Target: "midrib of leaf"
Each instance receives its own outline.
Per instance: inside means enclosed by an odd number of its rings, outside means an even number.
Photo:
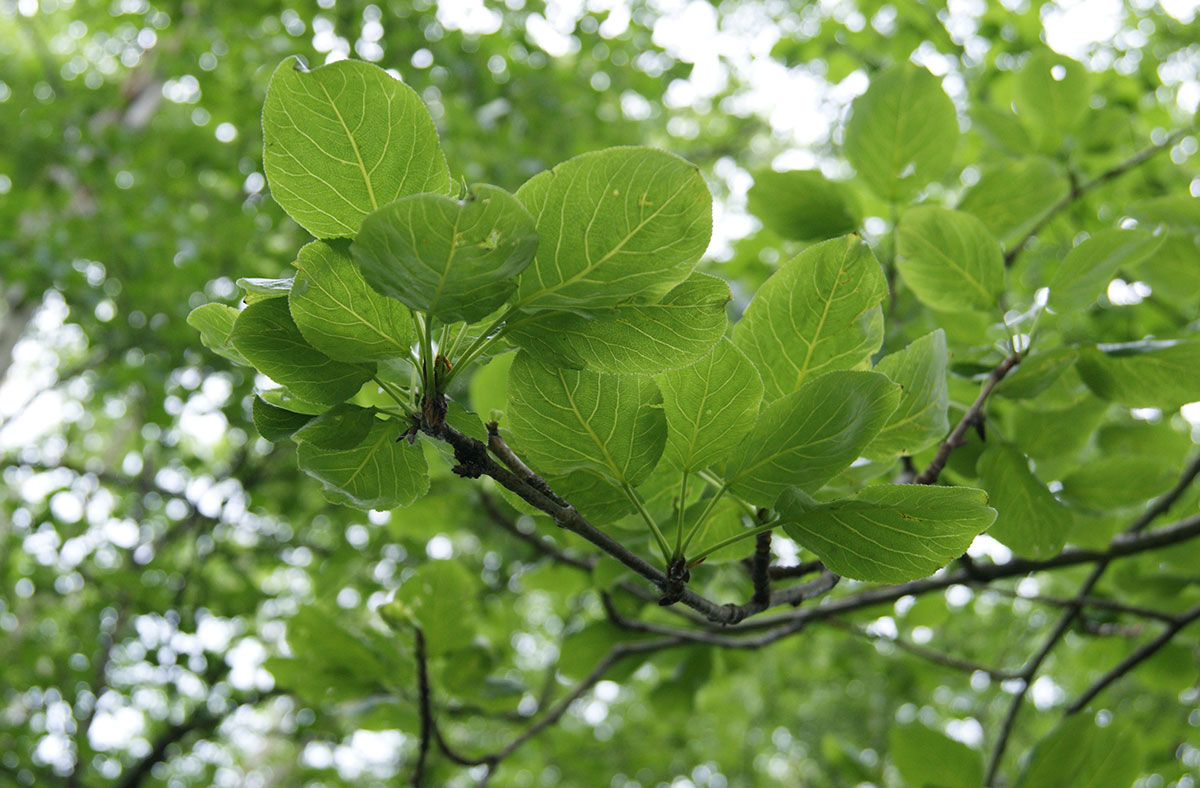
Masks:
[[[828,299],[824,299],[824,306],[817,326],[812,341],[808,342],[805,357],[797,375],[793,388],[798,388],[804,377],[821,336],[831,304],[834,299],[844,273],[846,261],[849,257],[850,247],[848,246],[844,249],[842,258],[839,262],[838,273]],[[814,266],[814,287],[816,284],[816,266]]]
[[[439,273],[438,283],[433,297],[431,300],[431,309],[437,305],[444,289],[447,277],[451,268],[452,262],[459,248],[458,241],[458,230],[462,215],[462,209],[456,210],[452,228],[450,250],[445,262]]]
[[[669,203],[679,196],[686,187],[686,183],[681,186],[663,202],[661,206],[643,220],[635,227],[617,244],[593,264],[589,259],[588,264],[583,270],[551,287],[542,289],[533,295],[519,301],[513,305],[514,310],[553,293],[585,277],[623,249],[624,245],[631,239],[648,223],[657,217]],[[595,220],[599,205],[597,203],[597,209],[589,220],[589,228]],[[561,247],[563,233],[560,226],[559,237],[556,246]],[[555,266],[558,269],[558,251],[556,247]],[[586,234],[585,232],[584,253],[587,256]],[[565,225],[565,220],[560,219]]]
[[[592,429],[590,425],[582,415],[578,408],[572,391],[568,386],[565,379],[560,371],[556,371],[556,376],[559,380],[572,412],[579,423],[584,429],[600,451],[604,460],[620,481],[624,482],[624,474],[618,469],[617,465],[607,450],[606,445]],[[597,390],[598,401],[601,394],[599,384]]]
[[[939,258],[945,261],[948,266],[959,273],[984,296],[989,303],[994,300],[993,295],[983,286],[982,282],[978,280],[965,269],[959,266],[951,257],[938,247],[929,243],[921,236],[917,234],[916,239],[923,247],[932,252]],[[965,240],[958,227],[954,226],[954,232],[961,244]]]
[[[372,446],[368,448],[363,460],[346,481],[344,485],[348,486],[353,482],[364,469],[366,464],[372,460],[378,450],[380,440],[377,438]],[[378,434],[386,440],[387,438],[386,433],[381,429]]]
[[[367,189],[368,196],[373,209],[378,209],[378,204],[375,197],[371,179],[367,171],[356,142],[334,101],[323,83],[318,83],[328,102],[344,131],[350,144]]]

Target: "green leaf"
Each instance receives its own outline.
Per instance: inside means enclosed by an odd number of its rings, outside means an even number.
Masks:
[[[1073,248],[1062,263],[1050,285],[1048,305],[1058,313],[1086,309],[1104,292],[1118,270],[1136,265],[1154,254],[1163,242],[1163,236],[1157,236],[1146,230],[1130,229],[1116,229],[1098,233]]]
[[[1180,474],[1175,461],[1153,456],[1118,456],[1099,457],[1062,478],[1062,497],[1081,507],[1104,511],[1137,505],[1170,489]]]
[[[902,388],[899,405],[889,418],[883,429],[863,453],[868,459],[887,460],[902,454],[911,456],[941,440],[949,432],[948,412],[949,400],[947,374],[948,353],[944,331],[939,329],[914,341],[902,350],[884,357],[875,367],[875,371],[885,374]]]
[[[1019,115],[1047,151],[1062,146],[1063,136],[1077,125],[1087,111],[1090,94],[1087,69],[1076,61],[1048,50],[1043,50],[1032,55],[1016,76],[1013,100]]]
[[[882,312],[879,305],[887,294],[887,285],[881,267],[865,243],[854,234],[814,245],[779,268],[758,290],[734,332],[734,343],[742,350],[762,375],[767,400],[774,400],[797,389],[803,382],[830,370],[868,367],[870,356],[878,350],[883,338]]]
[[[474,411],[490,418],[489,414],[495,410],[503,411],[507,404],[507,380],[510,368],[516,356],[514,352],[497,356],[475,370],[470,380],[468,391],[470,404]]]
[[[318,238],[352,237],[366,214],[402,196],[423,192],[447,193],[451,181],[431,117],[417,93],[375,65],[346,59],[307,71],[299,58],[287,58],[277,67],[269,83],[263,110],[264,168],[273,198],[295,221]]]
[[[1070,183],[1061,165],[1048,158],[1032,157],[999,164],[985,170],[977,183],[968,190],[958,206],[958,210],[973,215],[980,220],[994,237],[1008,245],[1015,242],[1031,229],[1042,216],[1070,192]]]
[[[1128,788],[1141,772],[1142,756],[1134,732],[1115,724],[1102,728],[1096,726],[1090,714],[1078,714],[1068,718],[1052,733],[1038,743],[1017,788]]]
[[[428,657],[435,658],[471,645],[479,615],[477,597],[480,581],[459,562],[446,560],[436,560],[420,565],[412,576],[407,578],[396,592],[396,600],[403,604],[424,634]]]
[[[310,444],[318,449],[329,450],[341,450],[354,448],[363,442],[371,432],[376,422],[374,412],[368,408],[363,408],[345,403],[336,406],[299,429],[293,436],[297,442]]]
[[[187,316],[187,324],[200,332],[202,343],[217,354],[238,364],[251,366],[250,362],[235,348],[231,341],[235,322],[239,314],[238,310],[223,304],[209,303],[195,308]]]
[[[286,439],[313,419],[313,415],[298,413],[269,404],[259,397],[255,397],[252,404],[252,416],[255,427],[261,436],[268,441],[276,442]]]
[[[1193,235],[1181,232],[1168,232],[1156,254],[1133,266],[1135,276],[1151,286],[1155,298],[1181,305],[1195,314],[1197,307],[1195,293],[1200,292],[1200,249]]]
[[[401,304],[377,293],[368,286],[352,260],[345,244],[317,241],[302,247],[295,265],[299,270],[289,296],[290,311],[300,331],[312,346],[333,358],[356,361],[380,361],[395,358],[407,358],[416,339],[411,315]]]
[[[302,414],[315,416],[325,412],[329,406],[310,402],[300,399],[285,387],[278,387],[259,391],[258,396],[268,404],[282,409]]]
[[[1166,224],[1171,230],[1182,231],[1192,235],[1200,235],[1200,197],[1188,195],[1172,194],[1137,201],[1128,208],[1128,213],[1140,222],[1147,224]]]
[[[298,446],[299,465],[304,472],[322,482],[324,495],[330,501],[363,509],[387,510],[410,504],[425,492],[429,485],[424,452],[419,445],[411,445],[405,440],[396,441],[402,431],[395,422],[376,419],[364,441],[351,448],[332,450],[322,448],[309,442],[301,442]]]
[[[849,578],[874,582],[897,583],[926,577],[964,553],[976,535],[987,529],[996,517],[984,491],[960,487],[935,487],[919,485],[882,485],[869,487],[850,498],[820,504],[798,490],[786,491],[776,504],[788,536],[815,553],[830,570]]]
[[[632,375],[615,375],[550,367],[523,351],[514,361],[509,373],[507,421],[525,459],[543,472],[560,474],[587,467],[620,484],[637,485],[651,473],[662,452],[666,429],[659,391],[651,378]]]
[[[844,153],[859,175],[881,199],[893,202],[905,200],[917,190],[944,174],[952,161],[959,136],[959,129],[954,104],[943,90],[939,79],[922,68],[907,62],[874,76],[867,91],[853,102],[845,130]]]
[[[514,197],[496,186],[474,185],[463,201],[435,194],[420,194],[406,197],[385,206],[367,216],[350,250],[372,288],[444,323],[478,321],[503,305],[517,288],[515,278],[531,262],[539,240],[530,214]]]
[[[882,428],[899,403],[901,388],[879,373],[860,371],[834,371],[808,381],[795,392],[772,403],[760,415],[752,430],[732,453],[725,471],[725,480],[731,492],[761,506],[770,506],[783,491],[795,487],[812,493],[852,464]]]
[[[559,312],[534,315],[521,321],[516,329],[506,333],[507,339],[546,361],[575,368],[587,367],[601,372],[651,374],[688,365],[709,351],[725,332],[728,323],[725,308],[730,298],[729,286],[721,279],[697,272],[671,290],[656,304],[625,305],[583,314]]]
[[[667,372],[657,378],[662,393],[667,432],[663,458],[671,467],[687,471],[698,470],[718,462],[736,448],[755,423],[763,394],[763,384],[753,365],[728,339],[722,339],[708,354],[690,366]]]
[[[781,172],[767,170],[754,175],[754,183],[747,195],[749,211],[760,219],[766,227],[784,238],[805,241],[823,240],[850,233],[861,225],[861,213],[855,197],[846,184],[828,180],[821,172],[800,170]]]
[[[1070,511],[1056,500],[1044,484],[1035,477],[1024,454],[1011,444],[997,443],[990,446],[978,459],[976,469],[998,513],[996,521],[988,533],[1019,555],[1030,558],[1043,559],[1058,554],[1066,543],[1073,521]]]
[[[295,395],[306,401],[324,405],[335,405],[353,396],[370,376],[370,371],[365,367],[332,360],[311,346],[305,339],[291,317],[286,299],[272,298],[249,305],[239,315],[234,325],[232,339],[234,346],[264,375],[290,388]]]
[[[1072,347],[1059,347],[1045,352],[1035,352],[1021,358],[1019,365],[1005,376],[995,388],[995,393],[1008,399],[1017,400],[1033,398],[1047,389],[1069,368],[1079,359],[1079,350]]]
[[[287,297],[293,285],[293,278],[239,278],[235,284],[245,292],[244,303],[251,304],[262,299],[281,297]]]
[[[1173,411],[1190,402],[1200,400],[1200,386],[1196,373],[1200,366],[1200,340],[1148,340],[1139,342],[1083,348],[1077,367],[1085,383],[1098,397],[1130,407],[1152,407]]]
[[[1005,287],[1005,272],[1002,253],[999,245],[980,221],[971,215],[930,206],[920,206],[906,211],[898,226],[898,269],[905,282],[921,302],[932,308],[948,312],[993,309]]]
[[[980,753],[940,732],[933,730],[918,722],[893,726],[890,733],[888,755],[909,788],[979,788],[983,782],[983,761]]]
[[[692,266],[708,247],[712,226],[712,199],[697,167],[672,154],[650,148],[622,147],[584,154],[566,161],[526,183],[515,195],[534,216],[540,243],[533,264],[521,272],[516,301],[521,307],[544,309],[592,309],[631,301],[656,302],[672,287],[687,278]]]
[[[738,503],[727,496],[717,503],[689,551],[694,555],[706,553],[710,547],[718,544],[725,539],[739,536],[747,531],[749,518]],[[704,563],[708,565],[741,560],[751,555],[754,550],[754,540],[744,535],[738,541],[705,555]],[[709,505],[709,500],[703,499],[688,507],[685,512],[685,533],[689,532]]]

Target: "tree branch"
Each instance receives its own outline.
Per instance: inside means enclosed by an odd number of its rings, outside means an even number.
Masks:
[[[433,726],[431,707],[431,696],[427,665],[425,637],[420,627],[414,627],[414,652],[417,668],[420,725],[418,754],[410,782],[414,788],[420,788],[423,782],[426,762],[428,754]]]
[[[988,397],[997,385],[1020,360],[1020,355],[1015,353],[1002,361],[990,374],[974,403],[970,406],[950,435],[939,447],[937,454],[926,469],[915,477],[912,483],[926,485],[936,483],[952,451],[965,444],[967,431],[983,421],[982,409]]]

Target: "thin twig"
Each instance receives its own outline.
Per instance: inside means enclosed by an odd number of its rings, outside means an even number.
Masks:
[[[426,645],[423,631],[418,627],[414,627],[414,648],[417,670],[420,724],[418,753],[410,783],[415,788],[422,786],[433,726],[431,706],[431,694],[427,668]]]
[[[981,422],[983,418],[982,409],[988,397],[997,385],[1020,360],[1019,354],[1014,353],[1002,361],[990,374],[974,403],[970,406],[950,435],[939,447],[937,454],[926,469],[916,476],[913,483],[927,485],[936,483],[952,451],[965,444],[967,431]]]
[[[1077,604],[1085,608],[1099,609],[1156,620],[1171,622],[1177,618],[1174,614],[1164,611],[1127,604],[1104,598],[1092,596],[1077,597],[1072,599],[1039,595],[1023,595],[1009,589],[989,587],[985,591],[1015,599],[1021,599],[1057,607],[1069,607]]]
[[[567,502],[559,496],[549,487],[548,483],[525,464],[506,444],[499,432],[498,422],[490,421],[486,424],[488,436],[488,448],[510,469],[536,490],[561,506],[568,506]]]

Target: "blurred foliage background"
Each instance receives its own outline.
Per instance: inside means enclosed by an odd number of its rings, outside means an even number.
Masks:
[[[589,575],[553,563],[493,525],[473,489],[445,473],[434,481],[435,494],[407,510],[369,516],[327,504],[286,455],[293,449],[257,439],[248,419],[253,377],[203,349],[184,317],[198,303],[238,300],[234,276],[282,276],[305,237],[265,193],[258,119],[269,74],[283,57],[298,53],[313,65],[349,55],[392,69],[428,102],[454,174],[514,189],[529,176],[579,152],[632,142],[668,148],[700,165],[718,202],[715,238],[704,266],[734,283],[736,310],[770,272],[802,245],[765,229],[746,207],[753,176],[775,166],[850,175],[838,152],[845,109],[878,69],[910,59],[941,77],[966,129],[952,175],[930,191],[948,200],[1032,149],[1084,180],[1191,122],[1200,98],[1200,20],[1187,0],[1082,2],[687,0],[267,2],[0,1],[0,723],[0,786],[398,785],[416,753],[415,677],[410,644],[382,625],[374,609],[407,582],[446,587],[446,616],[471,622],[467,648],[434,668],[449,735],[477,752],[500,745],[622,636],[605,623]],[[501,785],[723,786],[899,784],[886,756],[892,726],[917,720],[980,748],[1008,697],[999,682],[916,660],[835,627],[815,627],[762,653],[686,648],[623,664],[559,724],[505,761]],[[1194,786],[1200,757],[1194,636],[1113,692],[1113,705],[1138,728],[1147,754],[1142,786]],[[974,659],[1020,661],[1050,612],[963,588],[862,616],[910,635],[923,628]],[[1014,72],[1049,46],[1085,64],[1093,98],[1087,124],[1048,143],[1012,113]],[[1066,640],[1014,737],[1014,760],[1054,725],[1049,709],[1128,649],[1125,634],[1094,621]],[[1167,154],[1072,209],[1071,223],[1048,228],[1061,244],[1138,197],[1199,192],[1196,137],[1184,136]],[[1107,312],[1107,340],[1140,339],[1162,322],[1197,319],[1200,270],[1188,256],[1143,300]],[[1164,595],[1195,584],[1195,550],[1152,578]],[[867,231],[886,247],[889,209],[860,188]],[[1030,289],[1053,244],[1027,254],[1012,276]],[[435,784],[471,785],[469,773],[435,760]],[[1041,588],[1069,594],[1079,578],[1070,574]],[[1147,577],[1131,571],[1114,581],[1145,589]]]

